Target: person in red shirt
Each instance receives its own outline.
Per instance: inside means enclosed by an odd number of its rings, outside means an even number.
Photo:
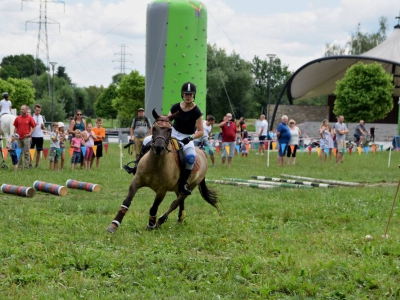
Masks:
[[[18,147],[22,149],[22,152],[20,156],[19,161],[18,168],[23,170],[23,156],[25,161],[25,169],[29,169],[30,161],[30,152],[29,154],[31,136],[36,126],[34,119],[27,113],[28,109],[27,105],[22,105],[21,108],[20,114],[15,120],[13,124],[15,128],[13,133],[17,133],[20,137],[18,141]]]
[[[236,134],[237,132],[235,123],[231,113],[227,113],[223,120],[219,125],[220,128],[222,132],[222,165],[224,165],[226,161],[226,156],[228,156],[228,167],[230,167],[234,154],[236,143]],[[229,154],[226,152],[229,151]]]

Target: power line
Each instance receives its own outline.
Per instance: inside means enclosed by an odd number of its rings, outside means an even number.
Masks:
[[[121,44],[121,51],[120,53],[116,53],[113,55],[119,55],[120,57],[120,59],[118,60],[113,60],[113,62],[119,62],[120,64],[121,65],[117,68],[114,69],[118,69],[121,71],[118,73],[122,74],[125,74],[125,70],[127,69],[132,70],[131,68],[128,68],[124,65],[128,62],[132,62],[133,64],[133,61],[130,61],[126,60],[126,56],[131,54],[125,52],[126,45],[125,44]]]
[[[47,70],[50,70],[49,59],[49,51],[47,25],[50,24],[58,24],[60,29],[60,23],[47,17],[47,2],[54,3],[60,3],[64,4],[64,13],[65,11],[65,2],[58,0],[40,0],[39,13],[39,17],[31,20],[26,21],[26,32],[28,23],[35,23],[39,25],[38,32],[38,37],[36,53],[35,60],[35,71],[34,84],[36,88],[38,68],[38,63],[40,60],[40,54],[42,53],[45,57],[45,61]],[[51,94],[50,83],[50,71],[48,74],[48,85],[49,95]],[[21,0],[21,11],[23,8],[23,2],[34,2],[34,0]]]

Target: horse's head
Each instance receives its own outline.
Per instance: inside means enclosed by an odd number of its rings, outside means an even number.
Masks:
[[[171,122],[176,116],[179,112],[174,113],[173,115],[167,116],[162,116],[158,115],[154,108],[152,114],[155,119],[153,126],[152,133],[153,138],[152,139],[152,149],[153,153],[159,156],[163,154],[164,150],[167,150],[169,144],[171,139],[172,127]]]

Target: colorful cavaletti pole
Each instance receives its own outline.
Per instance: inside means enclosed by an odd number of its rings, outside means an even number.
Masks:
[[[49,183],[41,181],[35,181],[33,185],[34,189],[40,191],[50,193],[55,195],[64,196],[66,195],[68,191],[66,187],[64,186],[59,185],[51,183]]]
[[[34,196],[36,191],[32,188],[31,187],[19,186],[7,184],[2,184],[0,190],[4,193],[22,196],[30,197],[30,198]]]
[[[96,184],[78,181],[76,180],[68,179],[66,182],[66,184],[67,188],[84,190],[92,192],[100,192],[101,188],[100,186]]]

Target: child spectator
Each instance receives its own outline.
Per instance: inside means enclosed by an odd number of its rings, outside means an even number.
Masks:
[[[59,123],[55,122],[51,125],[53,130],[50,134],[50,152],[49,156],[50,168],[50,172],[54,167],[54,171],[58,171],[58,163],[60,156],[60,139],[58,129],[58,124]]]
[[[63,122],[58,122],[59,133],[60,143],[60,170],[63,170],[65,159],[65,142],[68,138],[68,134],[65,131],[65,126]]]
[[[244,156],[248,157],[247,145],[249,144],[248,139],[248,132],[246,128],[247,128],[246,124],[242,124],[241,127],[242,131],[241,136],[242,141],[241,148],[242,157]]]
[[[103,147],[102,142],[105,137],[105,130],[102,126],[102,120],[101,118],[97,118],[96,123],[96,127],[92,129],[96,137],[94,141],[94,145],[97,146],[96,153],[94,153],[91,159],[90,166],[91,168],[94,160],[94,156],[96,156],[96,169],[98,169],[100,161],[101,156],[102,158]]]
[[[14,167],[14,171],[17,171],[18,169],[18,157],[16,153],[16,149],[18,148],[18,144],[17,140],[19,139],[19,135],[17,133],[13,133],[15,134],[12,134],[11,143],[7,148],[9,151],[12,161],[12,163]]]
[[[90,169],[91,168],[91,164],[90,164],[93,154],[94,138],[95,140],[96,136],[92,129],[92,124],[90,123],[88,123],[86,127],[86,130],[83,132],[82,136],[85,143],[86,151],[84,158],[84,165],[86,169]]]
[[[83,140],[81,136],[81,132],[78,128],[75,132],[74,136],[71,141],[71,148],[73,148],[73,154],[71,160],[71,169],[74,170],[77,164],[80,164],[81,152],[81,146],[85,144],[84,143]]]

